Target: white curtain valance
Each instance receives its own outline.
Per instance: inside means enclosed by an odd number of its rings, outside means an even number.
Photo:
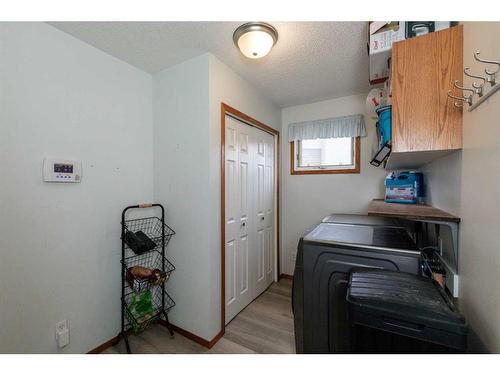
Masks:
[[[316,120],[290,124],[288,128],[289,136],[289,142],[300,140],[302,140],[336,138],[349,137],[362,137],[366,136],[366,131],[363,114],[354,115]]]

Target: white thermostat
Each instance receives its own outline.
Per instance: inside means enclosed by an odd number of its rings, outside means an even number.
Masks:
[[[44,159],[43,168],[43,178],[45,182],[77,183],[81,182],[82,174],[82,166],[81,162],[77,161],[64,160],[60,159]]]

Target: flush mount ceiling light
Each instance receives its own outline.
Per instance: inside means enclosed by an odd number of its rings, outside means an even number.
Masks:
[[[276,29],[272,26],[266,23],[260,22],[251,22],[242,25],[236,29],[233,35],[233,40],[235,44],[239,49],[243,55],[249,58],[255,59],[263,57],[268,54],[278,39],[278,34]]]

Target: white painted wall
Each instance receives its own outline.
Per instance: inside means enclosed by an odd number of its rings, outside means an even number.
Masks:
[[[293,273],[291,256],[303,231],[331,212],[364,213],[371,198],[383,196],[384,171],[368,166],[375,123],[367,119],[368,136],[362,140],[362,162],[360,175],[291,176],[289,172],[289,146],[286,140],[288,123],[364,112],[365,94],[286,108],[282,112],[255,88],[209,53],[164,71],[154,77],[154,105],[151,90],[151,76],[45,24],[37,23],[2,23],[0,28],[0,169],[3,175],[0,184],[0,352],[85,352],[114,336],[119,331],[119,221],[124,205],[153,200],[153,113],[154,117],[154,199],[166,203],[168,220],[177,233],[167,250],[178,269],[169,282],[169,291],[178,303],[170,316],[174,323],[209,340],[220,330],[219,180],[220,150],[220,102],[224,102],[277,129],[282,125],[282,255],[282,272]],[[461,216],[461,263],[462,287],[461,306],[468,319],[492,351],[500,351],[500,325],[499,302],[494,291],[499,282],[498,219],[500,129],[498,125],[500,97],[496,95],[476,111],[464,114],[464,150],[447,156],[423,168],[428,182],[428,197],[432,204]],[[41,173],[42,159],[47,156],[81,159],[84,166],[82,184],[60,185],[43,183]],[[465,63],[472,65],[472,51],[479,48],[485,55],[498,56],[499,24],[465,23]],[[71,345],[58,351],[54,339],[54,324],[62,319],[70,319]]]
[[[0,205],[0,352],[49,353],[83,353],[115,336],[120,330],[120,216],[124,205],[151,200],[153,195],[152,112],[151,76],[84,43],[44,23],[0,23]],[[42,160],[47,156],[78,159],[83,161],[83,180],[81,184],[51,184],[42,182]],[[57,350],[54,335],[54,324],[63,319],[69,319],[71,344],[63,350]]]
[[[423,166],[420,171],[424,173],[425,197],[425,202],[429,204],[440,208],[455,215],[460,216],[461,198],[462,168],[462,151],[460,150],[443,157]]]
[[[500,233],[498,229],[500,225],[500,162],[500,128],[498,120],[500,116],[500,94],[497,94],[472,112],[464,111],[463,126],[463,150],[427,165],[424,169],[426,173],[428,190],[433,205],[450,211],[461,217],[460,234],[460,264],[461,286],[459,304],[468,321],[490,351],[500,353],[500,300],[498,296],[498,288],[500,284]],[[469,66],[476,72],[480,71],[480,65],[473,60],[473,53],[479,49],[485,57],[498,58],[500,54],[500,23],[472,22],[464,24],[464,65]],[[470,84],[470,80],[464,76],[464,81]]]
[[[320,119],[361,113],[365,114],[365,106],[366,94],[351,96],[302,105],[284,108],[282,112],[282,140],[281,144],[282,166],[282,254],[281,258],[282,272],[289,274],[293,274],[294,265],[293,256],[296,252],[298,242],[304,231],[320,221],[325,216],[331,213],[366,213],[369,202],[375,198],[383,198],[384,194],[383,182],[387,171],[369,165],[375,134],[375,121],[365,116],[366,128],[369,135],[361,139],[361,174],[297,175],[290,175],[290,146],[287,139],[288,125],[295,122]]]
[[[280,127],[280,110],[264,97],[251,85],[210,54],[205,54],[163,71],[153,77],[154,97],[155,183],[155,200],[167,203],[167,219],[177,233],[169,244],[168,255],[177,268],[169,282],[168,289],[177,304],[169,316],[172,323],[210,341],[220,330],[220,134],[220,103],[224,102],[277,129]]]
[[[178,304],[171,311],[169,318],[172,323],[206,339],[211,339],[214,335],[214,324],[211,320],[210,308],[214,287],[211,283],[211,263],[215,261],[210,258],[210,221],[217,221],[216,213],[210,211],[209,180],[209,62],[208,55],[202,55],[156,74],[153,78],[154,116],[154,171],[155,200],[166,205],[166,218],[176,233],[171,240],[167,249],[168,257],[177,268],[168,283],[167,291]]]
[[[209,164],[210,178],[208,187],[209,191],[210,212],[209,229],[210,236],[209,247],[211,263],[211,270],[210,291],[211,303],[210,307],[213,337],[220,331],[220,316],[221,312],[220,289],[220,189],[221,102],[223,102],[259,121],[277,130],[281,129],[281,110],[256,88],[250,83],[242,78],[211,54],[209,54],[209,101],[210,105],[209,112]]]

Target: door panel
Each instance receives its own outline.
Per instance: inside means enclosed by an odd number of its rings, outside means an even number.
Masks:
[[[240,267],[239,271],[240,275],[240,295],[242,295],[248,291],[248,247],[249,243],[247,233],[241,237],[240,244],[241,252]]]
[[[265,186],[264,190],[265,194],[264,200],[265,204],[264,210],[265,214],[265,219],[264,221],[267,241],[266,268],[266,284],[268,285],[273,282],[274,250],[274,211],[274,182],[275,178],[274,173],[274,138],[270,134],[266,134],[265,145]]]
[[[254,220],[255,224],[253,228],[257,236],[258,241],[257,248],[257,272],[254,276],[256,287],[256,295],[258,295],[264,291],[268,286],[266,282],[265,273],[266,245],[265,220],[265,150],[266,133],[253,128],[253,142],[256,148],[254,168],[256,172],[256,180],[254,183],[254,193],[256,200],[256,209],[254,215]]]
[[[240,178],[239,182],[240,188],[240,216],[241,220],[247,220],[249,215],[248,212],[249,205],[248,200],[249,196],[248,195],[248,191],[249,175],[248,177],[249,170],[247,161],[240,161]]]
[[[271,240],[272,236],[270,228],[266,228],[265,233],[265,245],[266,243],[265,250],[265,270],[266,276],[273,271],[272,270],[272,266],[271,261],[272,263],[271,256],[272,252],[271,250],[272,246],[272,242]]]
[[[274,137],[268,133],[226,116],[225,176],[226,188],[225,208],[226,216],[225,226],[226,252],[226,324],[247,305],[267,288],[274,278]]]
[[[237,208],[235,204],[235,199],[237,199],[237,177],[236,164],[235,160],[227,160],[226,165],[226,169],[227,179],[226,183],[227,189],[227,193],[228,202],[226,214],[227,222],[229,224],[234,223],[236,219],[235,220]]]
[[[226,246],[227,258],[226,266],[227,270],[227,286],[226,290],[227,298],[227,305],[229,306],[235,302],[236,298],[236,289],[235,272],[236,260],[235,251],[236,253],[235,246],[235,241],[229,241]]]
[[[242,127],[236,120],[226,119],[226,160],[225,164],[226,168],[225,178],[226,190],[225,208],[226,216],[225,231],[226,249],[226,321],[230,320],[253,299],[248,279],[250,273],[248,252],[251,247],[248,224],[250,216],[249,209],[251,205],[249,167],[249,129]]]
[[[263,229],[257,231],[257,266],[258,266],[257,270],[257,274],[256,276],[257,282],[262,281],[264,278],[264,268],[265,238],[265,234]]]
[[[264,134],[259,134],[259,136],[257,140],[258,148],[258,155],[263,156],[265,156],[265,145]],[[263,133],[262,131],[256,130],[258,131]]]
[[[264,215],[264,190],[265,186],[264,181],[264,165],[262,164],[257,164],[257,210],[258,208],[257,215],[260,217]]]

